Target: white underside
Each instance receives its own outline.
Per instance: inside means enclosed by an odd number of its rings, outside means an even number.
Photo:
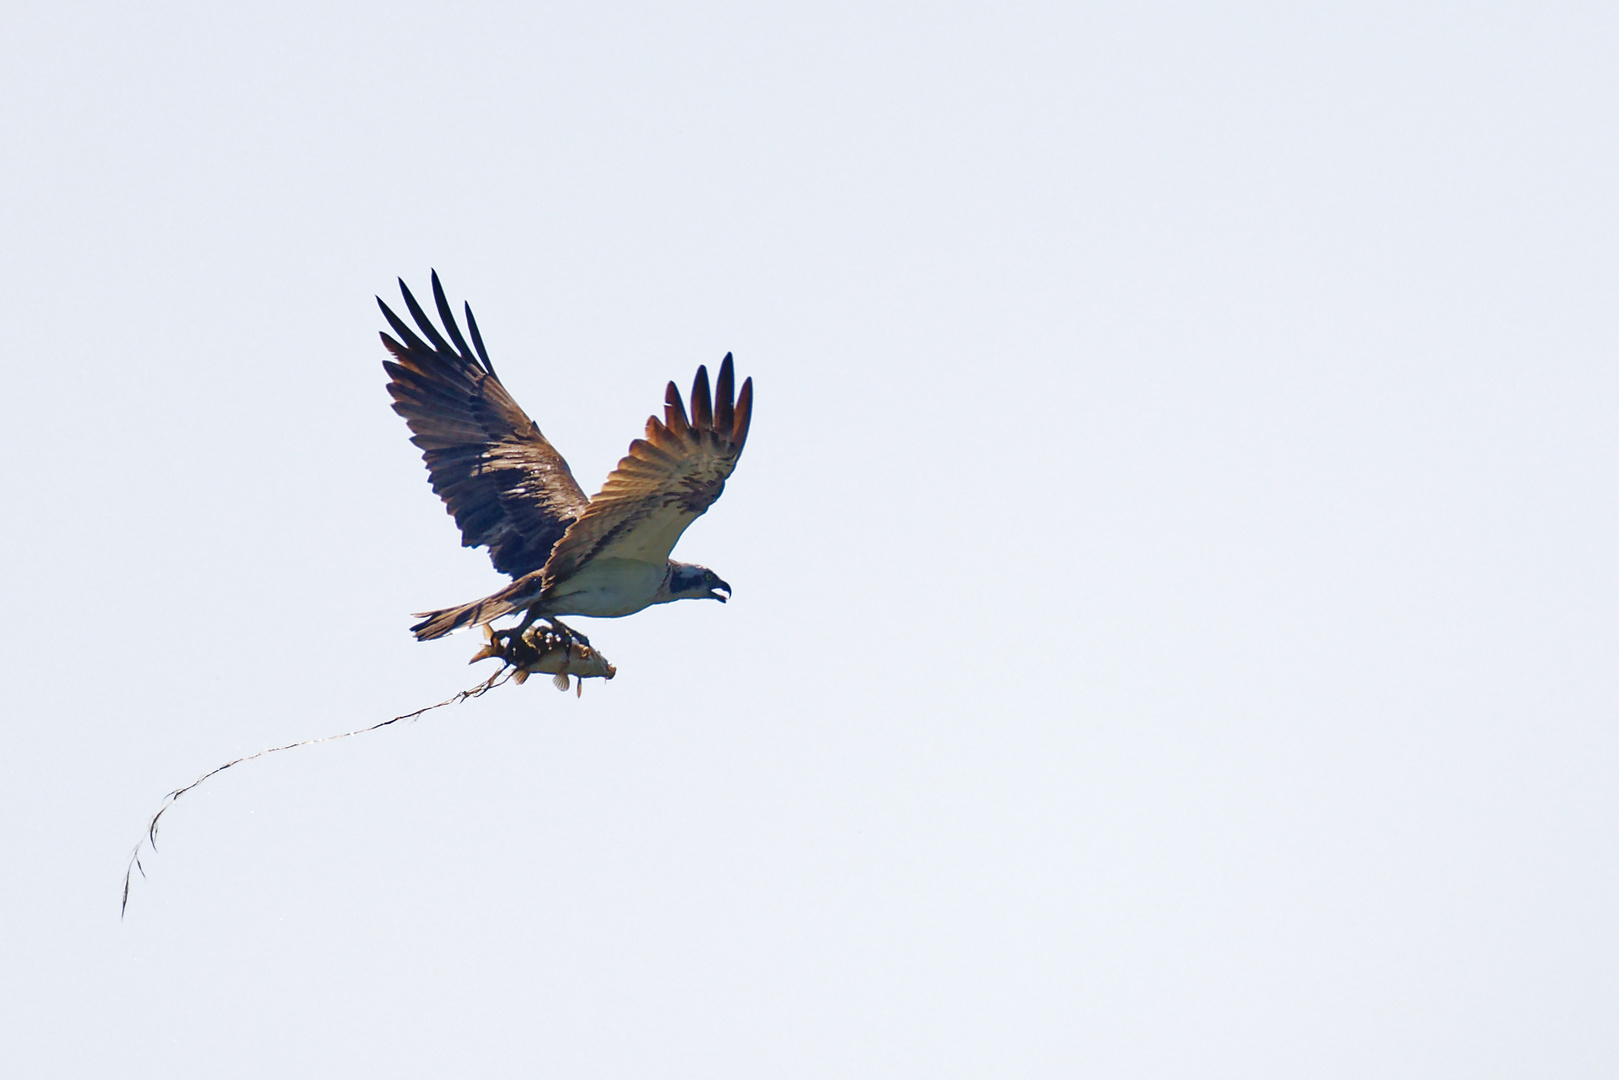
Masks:
[[[668,571],[667,563],[657,566],[634,560],[598,557],[592,560],[579,572],[553,589],[542,609],[545,614],[596,617],[620,617],[643,610],[653,602]]]

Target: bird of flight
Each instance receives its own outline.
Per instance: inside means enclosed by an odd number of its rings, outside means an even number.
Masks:
[[[401,293],[420,336],[378,298],[382,313],[397,336],[380,335],[393,360],[384,361],[394,410],[404,417],[429,470],[430,480],[462,532],[464,547],[487,546],[494,568],[516,580],[493,595],[455,607],[420,613],[412,632],[423,641],[522,612],[521,623],[498,633],[513,641],[542,617],[556,632],[587,640],[558,621],[559,616],[619,617],[677,599],[727,599],[732,589],[710,569],[668,557],[685,529],[719,497],[745,445],[753,406],[751,377],[735,394],[732,356],[724,356],[711,397],[707,367],[697,369],[689,416],[675,383],[667,384],[664,419],[653,416],[594,498],[586,497],[566,463],[498,380],[468,304],[465,313],[473,348],[467,346],[435,271],[430,278],[442,334],[401,280]]]

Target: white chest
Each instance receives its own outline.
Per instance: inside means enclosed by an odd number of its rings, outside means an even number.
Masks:
[[[668,567],[625,559],[601,558],[591,561],[578,573],[554,588],[545,606],[547,613],[561,616],[618,617],[635,613],[650,605],[664,579]]]

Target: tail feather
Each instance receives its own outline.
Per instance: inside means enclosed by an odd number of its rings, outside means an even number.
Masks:
[[[424,620],[410,628],[418,640],[433,640],[467,627],[480,626],[521,609],[537,598],[538,589],[524,578],[492,595],[460,606],[415,614]]]

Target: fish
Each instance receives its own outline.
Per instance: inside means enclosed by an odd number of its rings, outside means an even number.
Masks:
[[[475,663],[487,659],[497,659],[515,670],[510,678],[521,684],[531,673],[551,674],[558,690],[567,691],[571,677],[575,682],[576,696],[582,696],[584,678],[613,679],[617,668],[578,635],[537,623],[522,631],[497,631],[485,624],[485,644],[468,663]]]

